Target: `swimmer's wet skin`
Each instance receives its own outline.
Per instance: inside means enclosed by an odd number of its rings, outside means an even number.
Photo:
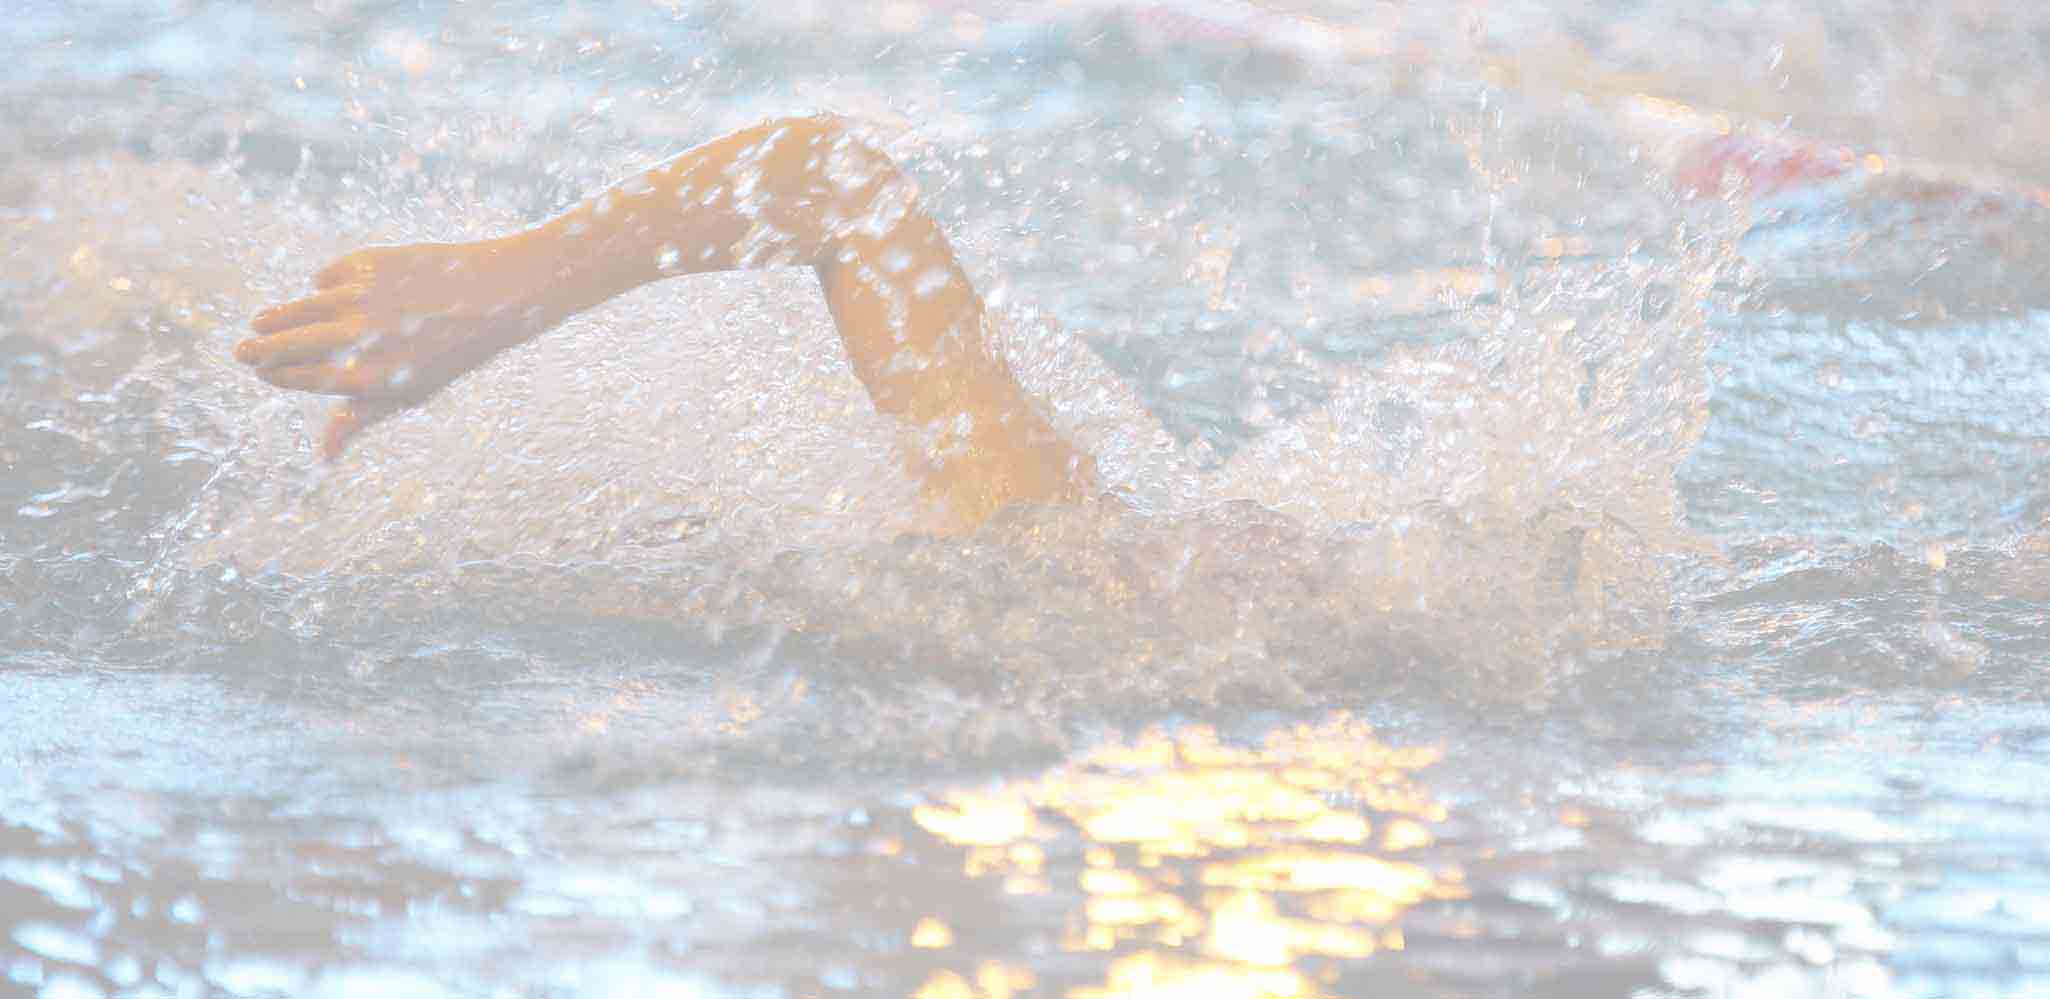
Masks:
[[[1071,502],[1095,493],[1094,462],[1066,441],[1034,406],[987,336],[983,305],[940,228],[918,205],[915,185],[885,155],[863,142],[837,117],[776,120],[699,146],[524,233],[472,243],[372,247],[343,256],[317,273],[315,294],[259,312],[234,355],[280,387],[345,397],[323,433],[322,454],[334,458],[363,429],[387,415],[421,403],[459,376],[585,309],[654,280],[707,271],[799,265],[813,266],[854,369],[878,408],[922,429],[923,446],[906,448],[906,467],[947,511],[943,528],[970,529],[1011,502]]]

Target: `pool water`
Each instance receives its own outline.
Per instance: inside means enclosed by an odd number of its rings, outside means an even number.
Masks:
[[[2050,346],[2050,176],[2031,114],[2050,77],[2050,18],[2020,3],[1937,17],[1906,3],[1699,14],[1686,5],[1273,3],[544,5],[35,3],[0,28],[0,100],[12,134],[0,170],[0,982],[28,994],[935,996],[2050,995]],[[1008,510],[968,537],[921,535],[899,426],[874,411],[845,361],[808,271],[708,275],[655,284],[581,315],[321,464],[310,450],[325,404],[262,384],[228,354],[257,307],[303,293],[322,262],[367,242],[476,239],[528,226],[683,149],[767,117],[847,114],[915,177],[989,303],[1007,360],[1058,426],[1097,457],[1114,504]]]

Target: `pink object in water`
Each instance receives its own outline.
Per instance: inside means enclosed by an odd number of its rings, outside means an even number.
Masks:
[[[1840,177],[1854,168],[1857,160],[1848,149],[1786,140],[1772,140],[1735,132],[1710,137],[1682,156],[1674,169],[1674,181],[1681,189],[1697,194],[1717,195],[1730,183],[1749,194],[1763,196]]]

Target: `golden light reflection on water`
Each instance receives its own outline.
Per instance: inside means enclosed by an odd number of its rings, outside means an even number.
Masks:
[[[1460,872],[1403,856],[1435,842],[1431,829],[1446,813],[1412,775],[1438,759],[1436,750],[1386,746],[1364,724],[1342,717],[1271,734],[1260,747],[1227,746],[1207,726],[1147,734],[1132,742],[1107,746],[1032,780],[948,794],[941,803],[918,806],[912,816],[927,832],[966,849],[963,865],[970,876],[1002,878],[1005,892],[1048,894],[1057,880],[1071,878],[1085,900],[1061,943],[1066,949],[1114,954],[1102,985],[1069,989],[1070,997],[1193,996],[1318,996],[1332,963],[1404,947],[1397,917],[1421,901],[1465,897]],[[947,971],[927,984],[935,995],[979,996],[993,994]],[[1071,828],[1082,836],[1079,871],[1049,861],[1049,854],[1073,856],[1060,842]]]

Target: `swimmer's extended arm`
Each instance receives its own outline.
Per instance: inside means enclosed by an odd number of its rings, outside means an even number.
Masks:
[[[1093,487],[1094,466],[1059,435],[1033,405],[986,337],[982,305],[940,228],[918,205],[916,187],[891,162],[830,116],[774,121],[695,148],[529,231],[476,243],[374,247],[341,257],[316,275],[316,294],[260,312],[235,355],[275,385],[345,397],[325,432],[322,451],[337,456],[356,433],[382,417],[419,403],[460,375],[580,311],[650,281],[693,272],[786,265],[814,266],[845,348],[877,407],[925,429],[926,446],[907,450],[907,464],[961,526],[972,526],[1008,502],[1074,500]]]

